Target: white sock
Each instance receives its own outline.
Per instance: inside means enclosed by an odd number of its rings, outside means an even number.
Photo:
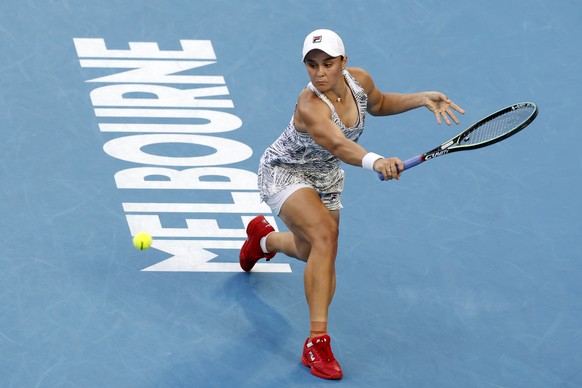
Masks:
[[[269,253],[266,246],[266,242],[268,235],[262,237],[260,241],[260,246],[264,254],[265,253]]]

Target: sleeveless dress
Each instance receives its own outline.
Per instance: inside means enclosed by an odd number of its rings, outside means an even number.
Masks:
[[[293,115],[290,123],[274,143],[266,149],[260,160],[258,175],[258,185],[262,200],[274,196],[290,185],[297,184],[305,184],[313,188],[321,196],[342,194],[344,183],[344,171],[340,166],[341,160],[315,142],[308,133],[296,131]],[[367,96],[363,89],[356,80],[347,70],[343,70],[344,77],[356,102],[359,113],[357,123],[352,127],[346,127],[341,121],[331,101],[310,83],[307,86],[330,107],[332,120],[341,130],[348,139],[357,142],[364,129],[367,104]]]

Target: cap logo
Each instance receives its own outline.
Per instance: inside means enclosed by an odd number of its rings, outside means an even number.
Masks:
[[[312,43],[321,43],[322,39],[322,36],[320,35],[316,36],[313,36],[313,40]]]

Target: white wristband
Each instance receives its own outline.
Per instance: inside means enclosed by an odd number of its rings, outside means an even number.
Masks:
[[[362,160],[362,167],[369,170],[374,171],[374,162],[378,160],[379,159],[383,159],[384,157],[380,155],[370,152],[366,154]]]

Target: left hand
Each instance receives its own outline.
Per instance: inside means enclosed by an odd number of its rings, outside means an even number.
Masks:
[[[451,125],[451,119],[455,124],[459,124],[459,121],[455,115],[452,109],[453,109],[462,114],[465,114],[464,110],[451,101],[447,96],[442,93],[438,92],[427,92],[426,97],[426,101],[425,106],[434,113],[437,121],[439,125],[442,124],[442,118],[447,125]]]

